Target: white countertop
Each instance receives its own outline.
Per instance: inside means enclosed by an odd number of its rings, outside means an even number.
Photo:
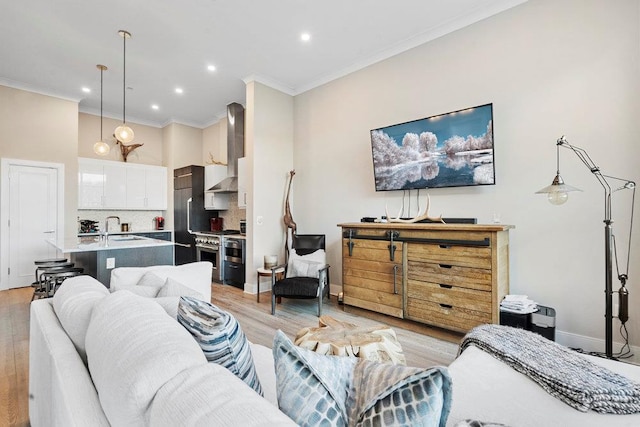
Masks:
[[[148,238],[139,236],[119,235],[108,235],[108,240],[101,240],[99,236],[86,236],[68,239],[61,242],[47,241],[63,253],[84,252],[107,250],[112,250],[132,248],[170,246],[174,244],[170,241]]]
[[[159,230],[153,229],[150,229],[146,230],[139,230],[123,232],[124,231],[117,231],[109,232],[109,235],[119,235],[129,234],[152,233],[159,233],[172,232],[172,230],[167,229]],[[101,234],[98,232],[94,232],[92,233],[78,233],[78,237],[91,236],[97,236]]]

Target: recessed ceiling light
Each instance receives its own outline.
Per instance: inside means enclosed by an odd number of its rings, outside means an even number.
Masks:
[[[306,42],[310,40],[311,39],[311,35],[308,33],[302,33],[301,36],[300,35],[302,41]]]
[[[207,68],[207,70],[212,72],[216,70],[216,67],[213,65],[208,65]]]
[[[175,91],[177,94],[181,94],[183,93],[183,89],[179,87],[177,87],[176,89],[175,87]]]
[[[154,110],[158,110],[159,108],[160,107],[156,104],[152,104],[154,105],[151,105],[151,108]]]
[[[82,92],[86,93],[90,93],[91,91],[91,89],[87,87],[82,87]]]

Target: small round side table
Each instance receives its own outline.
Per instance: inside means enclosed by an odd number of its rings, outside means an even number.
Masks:
[[[259,304],[260,288],[260,281],[261,277],[268,277],[270,278],[272,274],[272,269],[258,268],[257,271],[257,301]],[[282,267],[280,268],[279,268],[275,271],[276,275],[276,279],[279,280],[281,279],[284,273],[284,268]]]

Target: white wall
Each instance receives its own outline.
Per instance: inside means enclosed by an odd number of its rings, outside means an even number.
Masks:
[[[117,161],[122,161],[122,156],[120,146],[115,143],[115,139],[113,133],[116,127],[121,125],[122,121],[104,117],[102,126],[103,134],[103,141],[108,143],[110,147],[110,152],[105,156],[100,156],[93,151],[93,145],[100,139],[100,116],[84,113],[79,113],[78,124],[78,148],[77,156]],[[127,145],[140,143],[144,145],[137,148],[128,155],[127,162],[155,165],[162,165],[163,158],[162,135],[162,129],[155,127],[133,123],[128,123],[135,135],[134,141]]]
[[[369,134],[370,129],[493,102],[497,185],[493,186],[430,190],[432,214],[453,217],[477,217],[480,223],[490,223],[497,212],[503,222],[517,226],[511,236],[511,293],[526,294],[538,302],[556,308],[559,339],[569,342],[577,336],[604,338],[604,284],[603,191],[590,173],[569,150],[561,153],[561,171],[566,182],[584,190],[561,207],[553,206],[534,192],[551,183],[555,172],[555,140],[565,133],[571,143],[585,148],[605,173],[640,181],[638,162],[640,151],[637,141],[640,105],[639,0],[606,1],[602,0],[532,0],[520,6],[295,97],[295,136],[294,163],[296,170],[294,213],[300,231],[326,233],[332,282],[341,282],[340,237],[336,224],[384,214],[386,203],[394,214],[401,204],[401,192],[375,193]],[[632,344],[640,345],[640,266],[632,262],[630,274],[631,312],[628,324]],[[621,197],[615,211],[620,265],[625,260],[628,225],[625,215],[630,198]],[[634,231],[632,252],[638,260],[640,248],[637,226]],[[616,331],[615,341],[622,341]]]
[[[246,213],[247,225],[247,242],[246,281],[245,290],[255,293],[256,269],[263,266],[264,255],[278,255],[280,263],[284,261],[285,228],[283,223],[284,205],[284,198],[289,171],[293,168],[293,97],[256,82],[248,82],[247,87],[247,98],[245,130],[245,153],[249,178],[248,200]],[[260,286],[263,291],[271,287],[265,283]]]

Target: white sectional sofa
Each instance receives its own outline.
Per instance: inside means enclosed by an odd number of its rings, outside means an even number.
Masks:
[[[90,276],[79,276],[65,282],[53,299],[37,300],[31,303],[29,386],[29,413],[32,426],[110,426],[129,425],[176,426],[181,425],[204,426],[279,426],[296,425],[277,408],[274,363],[271,349],[250,343],[257,374],[264,393],[262,397],[226,369],[207,361],[193,337],[153,299],[136,295],[127,290],[111,293]]]
[[[171,304],[157,304],[155,300],[130,293],[131,288],[111,294],[90,277],[82,276],[67,280],[54,299],[37,300],[32,303],[30,324],[29,413],[32,426],[118,426],[122,425],[181,426],[285,426],[295,424],[278,409],[274,360],[271,349],[250,343],[257,374],[264,393],[263,398],[229,371],[206,361],[200,348],[185,329],[170,314],[166,307],[177,305],[178,296],[163,298]],[[447,426],[452,426],[469,419],[514,426],[640,426],[640,415],[604,415],[593,412],[579,412],[551,396],[531,380],[476,347],[469,347],[449,367],[452,383],[452,404]],[[592,357],[592,361],[640,382],[640,367]],[[136,286],[125,271],[114,271],[115,288]],[[202,275],[211,274],[201,265],[194,268]],[[140,281],[140,271],[132,271]]]

